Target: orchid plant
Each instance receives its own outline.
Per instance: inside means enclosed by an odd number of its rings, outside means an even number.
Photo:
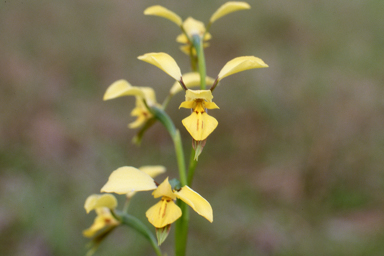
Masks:
[[[183,44],[180,49],[189,56],[192,71],[188,73],[182,73],[177,63],[169,54],[162,52],[154,52],[141,55],[137,58],[157,67],[174,79],[175,83],[171,87],[168,95],[161,104],[157,102],[154,90],[149,87],[133,86],[125,80],[119,80],[110,85],[104,94],[104,100],[109,100],[124,96],[134,96],[136,100],[136,105],[130,114],[138,118],[127,126],[132,129],[139,129],[133,140],[136,144],[140,143],[145,133],[155,122],[159,121],[169,133],[174,144],[176,158],[178,166],[178,177],[170,180],[167,176],[160,184],[154,180],[156,176],[165,172],[165,166],[145,166],[138,168],[127,166],[121,167],[112,172],[108,180],[101,190],[104,194],[93,194],[87,198],[84,206],[87,213],[95,210],[97,215],[93,224],[83,232],[84,236],[92,238],[88,255],[92,255],[100,244],[113,230],[119,226],[125,225],[137,231],[147,239],[158,256],[164,255],[159,247],[166,239],[173,224],[175,228],[175,256],[186,256],[186,247],[188,235],[189,215],[189,206],[197,213],[209,221],[213,222],[213,211],[211,205],[206,199],[191,188],[199,156],[201,155],[208,137],[218,127],[218,121],[212,116],[208,114],[208,109],[219,109],[218,105],[213,101],[213,91],[224,77],[250,69],[269,67],[262,59],[252,56],[246,56],[234,58],[225,64],[215,79],[207,76],[204,49],[208,45],[207,41],[212,37],[209,31],[212,24],[223,16],[236,11],[250,9],[249,3],[241,2],[228,2],[223,5],[211,16],[207,25],[190,17],[183,21],[177,14],[159,5],[149,7],[144,11],[144,15],[152,15],[166,18],[181,28],[181,34],[177,36],[176,41]],[[170,100],[180,91],[185,91],[185,101],[180,103],[179,108],[186,108],[191,110],[191,114],[181,121],[186,130],[191,136],[192,144],[190,161],[187,169],[180,133],[176,128],[172,120],[166,112],[166,108]],[[155,236],[149,227],[139,219],[128,213],[128,206],[131,198],[137,191],[152,191],[153,197],[161,200],[148,209],[145,215],[154,228]],[[117,210],[117,200],[112,193],[124,195],[126,200],[122,211]]]

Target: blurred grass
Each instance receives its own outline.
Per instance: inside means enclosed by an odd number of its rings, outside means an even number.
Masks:
[[[382,18],[384,3],[378,0],[360,1],[249,1],[252,10],[232,14],[216,22],[211,29],[213,37],[206,51],[208,74],[214,77],[227,61],[240,55],[256,55],[270,65],[268,69],[249,71],[226,78],[215,91],[215,101],[221,109],[210,112],[219,120],[218,129],[211,135],[200,159],[194,186],[213,205],[215,221],[209,226],[199,215],[191,214],[189,255],[384,255],[384,214],[383,210],[384,176],[383,96],[384,22]],[[180,33],[177,27],[165,19],[143,16],[142,11],[157,1],[7,1],[0,2],[0,237],[0,251],[4,255],[84,255],[87,241],[80,232],[90,225],[95,215],[85,215],[83,204],[87,196],[98,192],[112,170],[124,165],[164,164],[168,169],[168,176],[176,176],[176,165],[171,142],[166,132],[157,124],[148,132],[140,148],[130,143],[135,131],[126,128],[126,124],[132,121],[129,112],[134,103],[133,97],[102,103],[102,95],[109,84],[123,77],[135,85],[155,87],[159,102],[163,99],[173,82],[162,72],[135,59],[145,52],[162,51],[172,54],[184,72],[189,70],[187,58],[177,48],[175,37]],[[151,250],[143,239],[130,230],[121,228],[101,246],[98,255],[151,255]],[[167,1],[160,3],[184,17],[192,16],[204,22],[224,1]],[[189,149],[189,136],[179,122],[187,113],[177,108],[184,95],[178,95],[168,108]],[[142,193],[132,203],[131,212],[146,222],[143,212],[154,202],[149,194]],[[172,237],[162,247],[172,255]]]

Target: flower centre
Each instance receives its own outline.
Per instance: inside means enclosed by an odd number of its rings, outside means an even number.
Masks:
[[[205,108],[204,104],[205,106],[204,102],[206,102],[202,99],[198,99],[196,100],[195,101],[195,105],[193,111],[197,113],[203,113],[205,112]]]

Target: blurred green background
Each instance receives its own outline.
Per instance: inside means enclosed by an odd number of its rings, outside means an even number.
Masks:
[[[206,53],[208,75],[215,77],[226,62],[237,56],[252,55],[262,58],[270,67],[266,69],[251,70],[225,78],[215,91],[214,101],[221,108],[210,112],[219,122],[219,126],[209,138],[199,161],[194,188],[210,202],[214,211],[214,223],[210,223],[191,211],[190,236],[187,255],[279,255],[384,255],[384,102],[383,98],[384,22],[384,0],[287,1],[251,0],[252,9],[231,14],[217,21],[211,28],[212,39]],[[165,19],[143,15],[143,10],[150,5],[160,4],[176,12],[184,19],[190,16],[205,22],[224,1],[178,1],[64,0],[50,1],[2,0],[0,7],[0,254],[37,256],[62,255],[84,255],[87,239],[80,233],[93,222],[94,213],[86,214],[83,205],[88,195],[98,192],[112,171],[121,166],[165,165],[168,173],[157,180],[177,176],[177,166],[170,137],[158,123],[148,131],[140,148],[130,142],[136,132],[125,127],[135,119],[128,115],[134,105],[134,98],[129,97],[103,102],[102,97],[107,87],[114,81],[124,78],[134,85],[154,87],[161,103],[173,83],[172,79],[157,68],[136,59],[139,55],[149,52],[167,52],[175,58],[184,73],[189,71],[188,57],[179,51],[175,38],[180,32],[176,25]],[[155,255],[144,239],[128,228],[119,228],[101,246],[96,255]],[[190,112],[177,108],[184,97],[181,93],[168,106],[169,113],[182,133],[185,149],[188,155],[191,140],[180,121]],[[146,223],[144,212],[155,203],[150,193],[139,193],[132,201],[130,211]],[[172,233],[162,247],[169,256],[173,255]]]

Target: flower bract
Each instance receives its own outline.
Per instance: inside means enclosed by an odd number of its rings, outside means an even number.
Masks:
[[[183,124],[194,140],[199,141],[205,140],[215,129],[218,125],[218,121],[207,113],[207,109],[216,109],[220,108],[212,101],[213,96],[211,90],[192,90],[188,89],[186,92],[186,101],[182,102],[179,108],[188,108],[193,110],[190,116],[182,120]]]
[[[157,228],[162,228],[174,222],[182,215],[182,210],[173,202],[178,198],[185,202],[197,212],[211,222],[213,221],[213,215],[211,206],[203,197],[187,186],[183,186],[180,190],[173,190],[167,178],[158,186],[156,184],[154,180],[147,174],[134,167],[129,167],[125,166],[115,170],[110,176],[108,181],[101,190],[103,192],[113,192],[119,194],[125,194],[132,191],[143,191],[154,190],[152,194],[155,198],[161,198],[159,202],[150,208],[146,213],[149,222]]]

